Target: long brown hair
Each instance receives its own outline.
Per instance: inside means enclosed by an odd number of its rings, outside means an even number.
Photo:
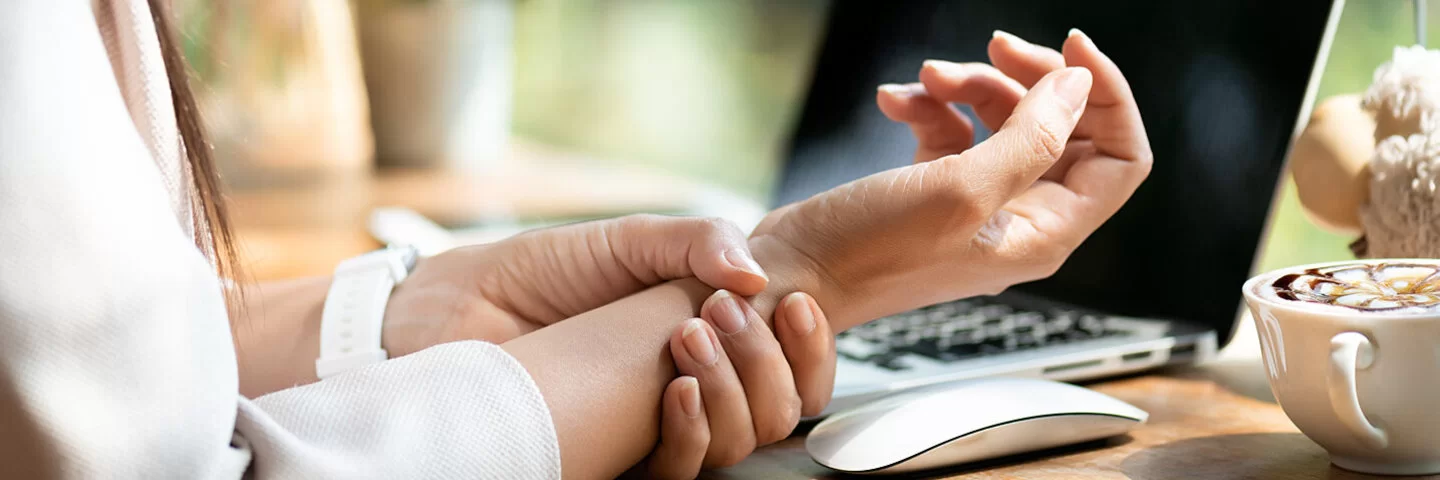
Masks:
[[[168,0],[148,0],[151,15],[157,32],[172,96],[178,129],[183,143],[183,152],[189,167],[191,183],[190,201],[196,246],[210,258],[220,278],[232,281],[227,288],[227,295],[232,311],[238,308],[239,285],[238,256],[234,248],[229,213],[221,193],[220,179],[209,145],[205,139],[201,118],[189,83],[187,64],[180,50],[173,24]]]

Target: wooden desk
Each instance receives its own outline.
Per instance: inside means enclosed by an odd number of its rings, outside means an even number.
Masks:
[[[397,170],[347,175],[295,184],[233,189],[227,194],[246,276],[261,280],[328,274],[339,261],[381,247],[367,232],[369,212],[378,207],[405,207],[435,219],[472,220],[494,214],[496,208],[520,217],[565,216],[595,212],[671,211],[693,198],[693,194],[708,187],[685,178],[649,171],[583,167],[584,159],[526,144],[512,145],[512,163],[505,170],[482,175],[431,171]]]
[[[1383,478],[1349,472],[1330,466],[1324,450],[1297,431],[1277,405],[1236,394],[1210,377],[1204,369],[1186,369],[1099,383],[1091,386],[1150,412],[1150,422],[1126,437],[973,466],[902,477],[906,478],[1013,479],[1129,479],[1134,480],[1193,479],[1337,480]],[[765,448],[735,467],[708,473],[702,478],[719,479],[758,479],[861,478],[832,472],[811,461],[803,449],[804,437],[799,435]]]
[[[1205,367],[1174,370],[1091,385],[1150,412],[1150,422],[1125,438],[964,468],[933,472],[923,477],[980,479],[1061,479],[1094,478],[1146,480],[1185,478],[1210,479],[1346,479],[1377,478],[1331,468],[1324,452],[1296,430],[1277,405],[1265,400],[1270,396],[1258,360],[1252,358]],[[316,188],[240,191],[231,196],[236,210],[237,230],[250,276],[260,280],[326,274],[341,260],[379,246],[365,233],[365,214],[372,205],[402,204],[433,212],[467,203],[482,195],[503,194],[527,208],[561,210],[567,201],[551,194],[556,188],[536,190],[526,186],[553,185],[559,177],[549,173],[508,182],[488,181],[393,171],[375,178]],[[705,473],[704,478],[724,479],[857,478],[838,475],[812,462],[804,451],[802,434],[762,449],[736,467]],[[646,198],[612,200],[643,208]],[[593,201],[571,192],[569,203]]]

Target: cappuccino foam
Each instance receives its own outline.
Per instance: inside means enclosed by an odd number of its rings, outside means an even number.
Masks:
[[[1312,268],[1299,272],[1279,275],[1270,285],[1275,295],[1284,300],[1327,305],[1371,312],[1383,312],[1411,310],[1427,310],[1440,304],[1440,264],[1404,263],[1354,263],[1321,268]]]

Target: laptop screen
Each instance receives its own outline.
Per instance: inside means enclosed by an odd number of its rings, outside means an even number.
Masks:
[[[910,163],[915,144],[907,128],[886,119],[873,104],[877,84],[913,82],[923,60],[933,58],[955,61],[987,61],[986,44],[997,27],[1036,43],[1058,47],[1070,27],[1082,28],[1120,66],[1133,87],[1156,158],[1151,175],[1122,210],[1091,236],[1053,277],[1012,289],[1119,315],[1190,321],[1217,329],[1222,340],[1232,334],[1242,284],[1249,274],[1329,15],[1327,3],[1313,0],[1172,2],[1148,0],[1032,0],[1007,2],[918,0],[902,2],[833,2],[828,28],[777,193],[776,205],[789,203],[865,175]],[[987,134],[977,119],[977,142]],[[1209,285],[1198,298],[1193,292],[1196,285]]]

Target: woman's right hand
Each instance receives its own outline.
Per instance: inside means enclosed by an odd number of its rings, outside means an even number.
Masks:
[[[757,448],[787,438],[802,417],[819,415],[830,400],[834,377],[834,337],[825,316],[811,296],[798,292],[785,296],[773,315],[774,333],[746,301],[721,289],[702,305],[701,318],[691,319],[673,333],[669,348],[680,375],[668,385],[662,397],[660,441],[645,463],[650,477],[664,479],[693,479],[701,469],[734,465]]]
[[[998,292],[1014,284],[1050,276],[1085,238],[1118,210],[1150,172],[1152,155],[1136,102],[1119,68],[1082,33],[1072,30],[1061,53],[999,33],[989,47],[993,65],[926,62],[917,85],[882,87],[878,100],[887,116],[910,124],[920,144],[916,164],[871,175],[771,213],[752,234],[751,249],[773,278],[785,278],[783,288],[808,291],[827,307],[836,332],[878,317],[937,302]],[[967,103],[995,133],[970,149],[971,125],[946,103]],[[784,272],[771,267],[798,264]]]

